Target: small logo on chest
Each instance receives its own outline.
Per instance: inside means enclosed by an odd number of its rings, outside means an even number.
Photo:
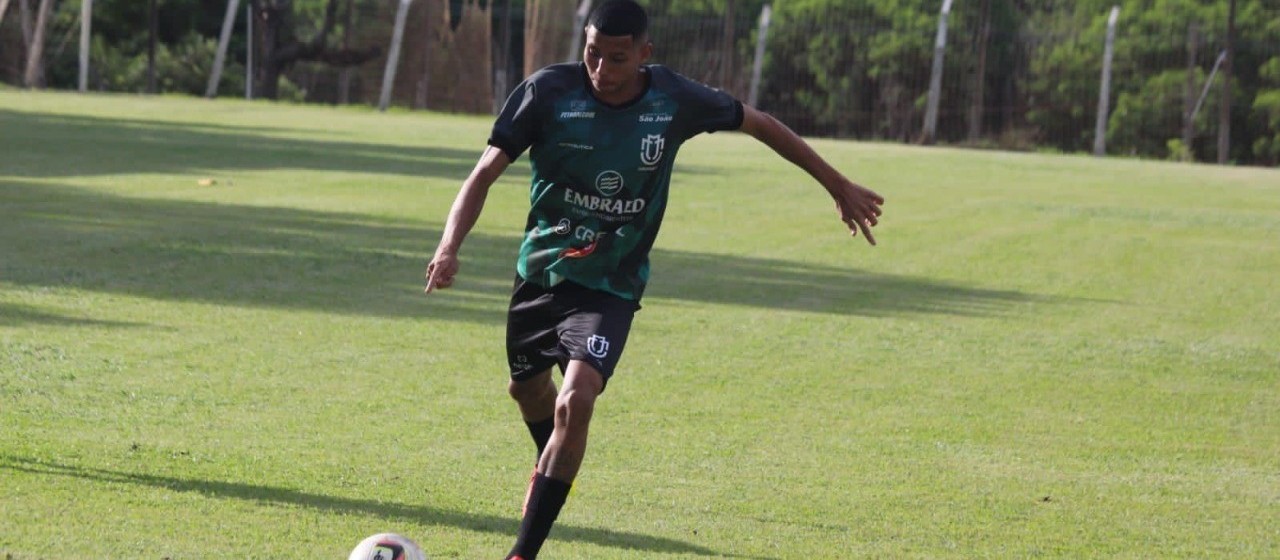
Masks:
[[[599,174],[596,178],[595,185],[598,191],[606,197],[610,197],[616,194],[623,188],[624,180],[621,174],[616,171],[608,170]]]

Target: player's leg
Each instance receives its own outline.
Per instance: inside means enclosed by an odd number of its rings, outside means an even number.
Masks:
[[[541,458],[528,491],[525,511],[515,545],[508,557],[534,560],[562,507],[581,466],[587,445],[589,427],[597,398],[604,389],[616,366],[625,345],[637,304],[610,294],[568,285],[559,292],[574,308],[559,325],[559,347],[568,355],[564,383],[556,399],[554,410],[554,431]]]
[[[537,448],[536,464],[542,455],[547,444],[553,433],[555,425],[554,418],[557,394],[551,368],[547,368],[543,372],[522,380],[513,379],[509,382],[508,391],[510,395],[516,402],[523,419]]]
[[[533,421],[551,418],[555,410],[557,391],[552,375],[552,369],[548,367],[545,371],[523,381],[512,379],[509,384],[508,389],[510,395],[516,402],[524,421]]]
[[[586,450],[589,427],[596,399],[604,387],[604,377],[592,366],[580,360],[571,360],[566,368],[564,384],[554,403],[554,430],[532,479],[526,497],[525,510],[515,544],[507,557],[531,560],[536,558],[568,496],[571,485],[580,467]]]
[[[571,360],[566,370],[564,385],[554,401],[554,430],[538,465],[538,471],[547,476],[571,484],[577,474],[586,450],[589,427],[596,399],[604,387],[603,375],[591,365],[581,360]]]
[[[517,276],[513,288],[507,323],[506,347],[510,369],[509,394],[516,402],[522,417],[536,446],[535,466],[538,461],[554,428],[554,407],[557,393],[550,366],[560,362],[558,326],[563,310],[554,295],[537,285],[526,281]]]

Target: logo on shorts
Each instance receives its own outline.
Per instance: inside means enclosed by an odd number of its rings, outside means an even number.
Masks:
[[[617,194],[623,187],[624,182],[621,174],[616,171],[608,170],[599,174],[595,181],[595,185],[599,192],[607,197]]]
[[[602,359],[605,358],[608,353],[609,345],[607,338],[599,335],[591,335],[587,341],[587,350],[590,355],[596,358]]]

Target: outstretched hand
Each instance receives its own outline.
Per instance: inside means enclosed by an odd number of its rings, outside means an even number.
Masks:
[[[438,250],[431,262],[427,266],[425,274],[426,282],[425,293],[429,294],[436,289],[446,289],[452,286],[454,278],[459,268],[459,263],[455,254]]]
[[[873,191],[842,177],[840,184],[828,189],[834,200],[842,221],[846,224],[852,235],[856,237],[860,231],[871,245],[877,245],[871,230],[872,227],[878,224],[878,218],[882,212],[880,207],[885,203],[883,197]]]

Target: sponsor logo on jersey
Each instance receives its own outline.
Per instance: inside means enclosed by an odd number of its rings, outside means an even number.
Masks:
[[[644,137],[641,142],[641,161],[644,166],[655,166],[661,159],[665,144],[665,140],[661,134],[649,134]]]
[[[595,117],[596,113],[593,111],[562,111],[559,117],[561,120],[574,119],[591,119]]]
[[[607,356],[610,344],[606,337],[598,335],[591,335],[587,341],[587,350],[590,355],[601,360]]]
[[[597,196],[566,189],[564,198],[564,202],[589,211],[599,211],[619,215],[635,214],[640,212],[647,206],[644,198],[628,199],[617,199]]]
[[[571,223],[568,218],[562,218],[555,227],[554,232],[560,235],[566,235],[570,232]]]
[[[574,143],[572,142],[560,142],[558,145],[561,147],[572,149],[589,151],[594,150],[594,147],[590,145]]]
[[[607,197],[615,195],[623,188],[624,182],[622,175],[614,170],[608,170],[601,173],[596,177],[595,186],[600,193]]]
[[[672,114],[662,113],[651,113],[647,114],[643,114],[639,115],[639,122],[644,123],[660,123],[671,122],[673,118]]]

